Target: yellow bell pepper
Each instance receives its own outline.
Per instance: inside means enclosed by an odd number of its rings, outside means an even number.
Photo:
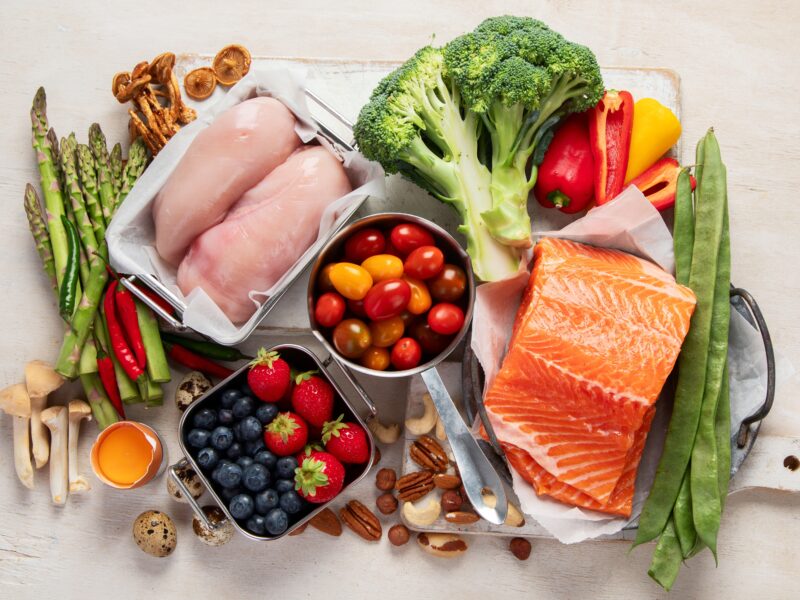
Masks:
[[[653,98],[642,98],[635,103],[629,156],[625,180],[626,184],[649,168],[669,150],[678,140],[681,133],[681,125],[675,114],[669,109]]]

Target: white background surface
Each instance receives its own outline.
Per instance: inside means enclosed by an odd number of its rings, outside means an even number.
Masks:
[[[110,76],[164,50],[211,53],[233,40],[244,44],[256,55],[402,60],[434,36],[443,41],[477,24],[483,17],[506,12],[538,16],[569,37],[592,46],[602,64],[672,68],[681,75],[685,162],[690,163],[692,146],[709,125],[715,125],[728,168],[733,239],[733,281],[757,295],[779,349],[800,366],[800,322],[797,309],[800,210],[796,197],[800,185],[797,100],[800,78],[796,65],[800,47],[800,8],[792,0],[756,2],[478,2],[470,0],[455,2],[328,2],[81,2],[81,6],[41,2],[3,2],[0,8],[0,111],[3,127],[0,148],[1,248],[0,307],[7,320],[0,339],[0,384],[17,381],[27,359],[55,359],[61,336],[59,321],[28,232],[21,204],[24,184],[35,177],[27,111],[37,86],[47,86],[51,122],[62,136],[74,128],[82,139],[91,121],[100,121],[110,141],[125,138],[127,117],[110,92]],[[530,561],[517,563],[500,539],[475,539],[465,557],[449,563],[423,555],[413,544],[395,550],[384,540],[371,546],[348,532],[336,540],[313,531],[275,544],[254,544],[239,538],[219,549],[205,548],[191,535],[189,509],[165,498],[162,481],[133,493],[104,489],[82,463],[95,488],[83,497],[74,496],[63,511],[50,506],[46,473],[37,473],[37,489],[31,493],[20,486],[13,472],[10,419],[0,421],[0,598],[313,597],[332,587],[331,597],[380,598],[405,597],[648,598],[662,595],[646,574],[652,546],[629,553],[626,543],[595,542],[574,546],[536,540]],[[797,571],[800,525],[797,496],[754,490],[733,496],[723,519],[719,569],[707,554],[690,561],[671,594],[679,598],[797,597],[800,581]],[[152,508],[166,510],[178,524],[179,549],[168,559],[154,559],[138,551],[130,537],[131,522],[140,511]],[[776,437],[798,431],[797,380],[780,389],[775,408],[763,431]],[[178,417],[168,398],[163,408],[139,415],[165,435],[172,458],[179,455],[173,431]],[[401,418],[403,397],[378,397],[384,415]],[[355,492],[368,503],[376,494],[369,481]],[[399,447],[384,452],[383,465],[399,464]],[[273,325],[284,324],[285,310],[269,318]],[[82,447],[85,458],[92,429],[87,427]]]

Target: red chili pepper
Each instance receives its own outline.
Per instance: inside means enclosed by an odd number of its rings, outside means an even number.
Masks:
[[[103,301],[103,307],[108,328],[110,346],[115,355],[128,376],[136,382],[144,373],[137,360],[127,343],[120,324],[116,310],[115,293],[118,283],[115,279],[110,283]]]
[[[589,137],[586,114],[575,114],[568,118],[557,130],[538,169],[537,183],[534,189],[534,194],[541,205],[549,208],[558,207],[562,212],[570,214],[579,212],[588,206],[592,199],[593,191],[594,162]]]
[[[225,378],[231,375],[234,371],[206,358],[194,353],[187,349],[177,344],[165,344],[168,351],[168,356],[180,364],[197,371],[220,378]]]
[[[112,359],[99,348],[97,360],[98,373],[104,388],[111,402],[121,418],[125,420],[126,418],[123,405],[118,387]]]
[[[149,288],[134,282],[135,287],[156,304],[169,315],[174,316],[175,312],[175,308],[163,298],[159,296]]]
[[[120,319],[124,331],[125,337],[136,358],[137,363],[143,371],[146,365],[146,353],[139,326],[136,308],[133,296],[124,286],[118,285],[115,292],[115,301],[118,315]]]
[[[654,206],[657,210],[662,211],[674,205],[677,189],[677,179],[681,169],[678,161],[673,158],[663,157],[643,173],[631,181],[629,185],[635,185]],[[690,176],[692,191],[696,186],[696,180],[694,176]]]
[[[614,199],[623,189],[627,167],[633,124],[634,101],[630,92],[609,90],[590,113],[589,130],[595,169],[594,193],[597,206]]]

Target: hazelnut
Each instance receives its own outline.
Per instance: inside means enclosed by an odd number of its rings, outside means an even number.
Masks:
[[[410,533],[407,527],[402,524],[398,524],[391,527],[388,532],[389,541],[396,546],[401,546],[407,543],[410,538]]]
[[[393,489],[397,480],[397,476],[394,469],[386,468],[381,468],[376,475],[376,486],[379,490],[388,491]]]
[[[447,490],[442,494],[441,501],[441,507],[446,512],[450,512],[459,510],[464,502],[461,495],[457,490]]]
[[[378,509],[382,514],[387,515],[394,513],[397,509],[398,505],[398,501],[391,492],[387,492],[380,495],[376,500],[376,505]]]
[[[529,540],[519,537],[515,537],[510,540],[509,549],[511,552],[518,560],[523,561],[528,559],[531,553],[531,544]]]

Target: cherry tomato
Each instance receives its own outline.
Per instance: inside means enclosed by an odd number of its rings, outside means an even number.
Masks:
[[[402,259],[403,257],[401,254],[394,246],[391,242],[391,240],[387,240],[386,246],[383,253],[399,257]]]
[[[346,298],[354,300],[360,300],[364,298],[373,284],[371,275],[364,269],[358,265],[346,262],[341,262],[334,265],[330,272],[330,278],[334,287],[340,294]]]
[[[427,318],[428,324],[434,332],[444,335],[451,335],[457,333],[462,328],[465,318],[462,309],[456,305],[446,302],[435,305],[429,312]]]
[[[384,234],[379,230],[372,228],[365,228],[352,235],[345,243],[345,256],[348,261],[359,264],[369,257],[384,252],[386,242]]]
[[[364,299],[364,308],[370,319],[379,320],[397,316],[408,306],[411,295],[411,289],[408,283],[401,279],[391,279],[377,283],[371,288]]]
[[[359,358],[371,346],[371,337],[369,329],[365,323],[358,319],[346,319],[338,324],[334,330],[333,335],[333,342],[335,347],[340,354],[346,358]]]
[[[372,277],[374,283],[386,280],[400,278],[403,274],[404,267],[403,262],[399,257],[387,254],[378,254],[370,257],[363,261],[361,265]]]
[[[344,298],[335,292],[328,292],[320,296],[317,300],[314,314],[316,322],[323,327],[334,327],[342,320],[346,307]]]
[[[425,228],[414,224],[406,223],[395,226],[390,233],[390,242],[397,250],[401,256],[407,256],[414,250],[423,246],[433,246],[435,242],[433,237]]]
[[[330,275],[332,269],[335,263],[331,263],[322,267],[317,279],[316,290],[320,293],[325,293],[334,291],[335,289],[331,280]]]
[[[369,318],[364,308],[364,299],[361,300],[347,300],[347,306],[350,311],[351,312],[358,317],[364,319]]]
[[[409,285],[411,289],[411,297],[408,306],[408,311],[414,315],[419,315],[424,313],[431,307],[432,301],[428,288],[424,282],[418,279],[406,275],[402,277]]]
[[[406,328],[410,327],[415,321],[417,315],[414,315],[407,310],[402,312],[399,316],[403,323]]]
[[[424,353],[430,356],[437,356],[447,348],[453,339],[453,336],[447,336],[434,332],[426,321],[419,321],[411,327],[410,333],[419,343]]]
[[[362,365],[370,369],[382,371],[388,368],[391,360],[389,351],[381,347],[372,346],[366,350],[359,360]]]
[[[442,251],[434,246],[421,246],[410,253],[406,259],[404,265],[404,269],[406,274],[412,277],[423,280],[429,279],[438,275],[442,270],[444,263],[444,257]]]
[[[447,302],[455,302],[462,296],[466,288],[467,280],[466,274],[460,267],[450,264],[445,264],[441,272],[429,282],[429,288],[432,296],[440,301]]]
[[[422,354],[421,347],[417,341],[410,337],[406,337],[399,340],[392,349],[391,354],[391,362],[394,367],[399,370],[404,370],[411,369],[417,366],[420,362]]]
[[[378,321],[372,321],[369,325],[373,346],[384,348],[390,347],[394,344],[402,337],[405,327],[402,319],[399,315],[391,318]]]

